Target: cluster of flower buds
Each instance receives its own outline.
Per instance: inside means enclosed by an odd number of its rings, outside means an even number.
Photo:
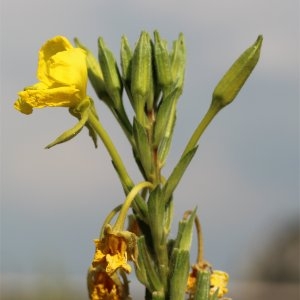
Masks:
[[[147,32],[142,32],[134,49],[131,48],[127,39],[124,35],[121,40],[120,63],[121,67],[119,69],[113,54],[100,36],[98,43],[98,61],[89,50],[76,39],[76,44],[87,52],[88,76],[99,98],[105,102],[116,117],[133,147],[134,155],[146,179],[159,182],[155,169],[161,169],[165,163],[170,148],[176,113],[176,106],[183,89],[185,71],[186,53],[183,34],[179,35],[178,39],[174,41],[172,49],[168,50],[167,42],[160,37],[159,33],[155,31],[153,40]],[[128,115],[125,111],[122,99],[123,88],[125,90],[135,115],[133,121],[129,120]],[[152,153],[156,153],[155,158]]]

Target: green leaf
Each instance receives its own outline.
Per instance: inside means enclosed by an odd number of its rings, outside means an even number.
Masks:
[[[170,128],[172,128],[175,121],[173,110],[174,104],[176,107],[176,97],[178,92],[178,88],[174,88],[171,93],[164,97],[163,98],[158,110],[156,117],[154,131],[154,138],[153,143],[154,147],[158,147],[159,144],[163,137],[168,138],[170,138],[171,133]]]
[[[183,156],[173,170],[171,174],[165,184],[163,188],[163,198],[165,202],[168,202],[178,184],[186,169],[192,159],[194,155],[197,150],[197,146],[196,146]]]
[[[176,107],[177,106],[173,105],[170,113],[168,122],[165,131],[165,136],[161,139],[158,150],[159,165],[161,169],[164,165],[165,165],[167,157],[169,153],[171,147],[173,134],[175,126],[176,120]]]
[[[154,264],[147,250],[147,248],[145,243],[145,239],[142,235],[138,240],[137,242],[139,251],[138,260],[137,275],[139,279],[143,283],[144,283],[149,291],[153,293],[153,292],[157,291],[158,292],[163,293],[163,285],[160,280],[159,276],[157,272]]]

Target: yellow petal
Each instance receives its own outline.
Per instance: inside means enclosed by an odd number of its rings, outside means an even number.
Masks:
[[[86,89],[87,81],[87,77],[86,56],[85,52],[79,48],[74,48],[67,51],[60,52],[56,54],[49,60],[48,65],[48,77],[56,86],[63,85],[72,85],[78,88],[82,93],[82,98],[84,98]]]
[[[39,52],[39,58],[37,74],[37,78],[41,81],[45,82],[46,84],[48,81],[48,75],[47,64],[50,58],[57,53],[63,51],[69,50],[73,48],[72,44],[65,37],[61,36],[57,36],[47,41],[41,48]]]
[[[27,104],[26,101],[25,101],[21,98],[19,98],[14,104],[14,108],[18,110],[22,113],[27,114],[27,115],[32,113],[33,110],[31,105]]]
[[[79,103],[81,99],[79,90],[73,86],[68,86],[66,87],[61,87],[49,89],[29,89],[22,91],[18,93],[19,97],[20,97],[15,104],[15,107],[22,112],[26,113],[28,111],[28,107],[36,108],[51,107],[75,107]]]
[[[107,274],[111,275],[113,273],[119,268],[121,268],[128,273],[131,272],[131,267],[128,263],[127,265],[127,257],[122,255],[119,253],[114,255],[107,254],[106,257],[107,265],[106,270]]]
[[[210,282],[211,286],[210,293],[213,294],[218,288],[218,296],[219,298],[228,293],[228,289],[227,286],[229,279],[229,275],[225,272],[217,270],[214,270],[212,274],[211,273]]]

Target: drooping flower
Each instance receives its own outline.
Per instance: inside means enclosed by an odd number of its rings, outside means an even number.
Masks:
[[[119,280],[115,281],[113,277],[115,277],[115,279],[119,279],[115,276],[111,277],[105,272],[97,272],[94,279],[94,283],[91,289],[90,293],[90,299],[95,300],[118,300],[123,299],[123,295],[122,297],[123,292],[122,285],[121,286]]]
[[[105,266],[105,270],[108,275],[111,275],[119,268],[123,270],[128,273],[131,272],[131,266],[126,262],[129,260],[136,261],[137,255],[137,251],[136,238],[135,234],[128,231],[114,231],[110,225],[106,225],[103,238],[95,240],[96,249],[93,262],[92,263],[93,266],[100,264]]]
[[[85,51],[79,48],[74,48],[70,42],[63,36],[56,36],[45,43],[41,48],[39,52],[39,57],[37,73],[37,79],[40,81],[32,86],[27,87],[22,91],[18,93],[19,97],[14,106],[16,109],[25,114],[32,114],[33,108],[54,107],[68,107],[72,108],[77,106],[86,96],[87,76],[86,55]]]

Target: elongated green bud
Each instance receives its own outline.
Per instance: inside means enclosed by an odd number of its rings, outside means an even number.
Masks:
[[[163,89],[163,90],[168,87],[172,84],[172,76],[170,59],[166,43],[165,41],[161,40],[159,33],[156,30],[154,33],[154,56],[156,71],[157,80],[159,87]]]
[[[133,54],[127,38],[125,37],[127,36],[122,36],[121,41],[121,48],[120,52],[121,66],[123,82],[129,99],[130,101],[133,106],[133,102],[130,87],[131,89],[131,82],[132,62],[132,58]]]
[[[171,69],[173,81],[182,93],[184,81],[185,72],[186,60],[186,49],[185,45],[184,36],[181,32],[177,40],[173,42],[173,48],[172,52],[170,56],[171,64]]]
[[[250,75],[257,63],[259,59],[263,38],[262,35],[259,35],[255,43],[243,52],[241,56],[236,60],[217,85],[213,93],[212,100],[212,105],[217,105],[221,108],[231,103],[237,95],[240,90]]]
[[[138,121],[145,125],[144,114],[145,105],[149,97],[153,96],[152,59],[152,53],[150,38],[148,32],[142,32],[134,52],[132,60],[131,88],[132,98],[133,96],[134,107]]]
[[[126,36],[122,36],[121,41],[121,49],[120,54],[121,62],[122,76],[125,82],[130,81],[131,77],[131,62],[133,54],[127,38]]]
[[[111,100],[110,99],[105,87],[104,79],[102,71],[100,67],[99,63],[96,58],[89,49],[82,44],[76,37],[74,40],[76,46],[84,50],[87,54],[86,59],[88,71],[88,76],[91,83],[98,97],[102,100],[107,103]]]
[[[114,57],[112,53],[106,46],[102,37],[98,38],[98,51],[99,49],[98,57],[101,69],[102,69],[105,84],[107,92],[112,100],[114,106],[118,111],[122,106],[122,87],[123,89],[122,83],[117,65]]]

